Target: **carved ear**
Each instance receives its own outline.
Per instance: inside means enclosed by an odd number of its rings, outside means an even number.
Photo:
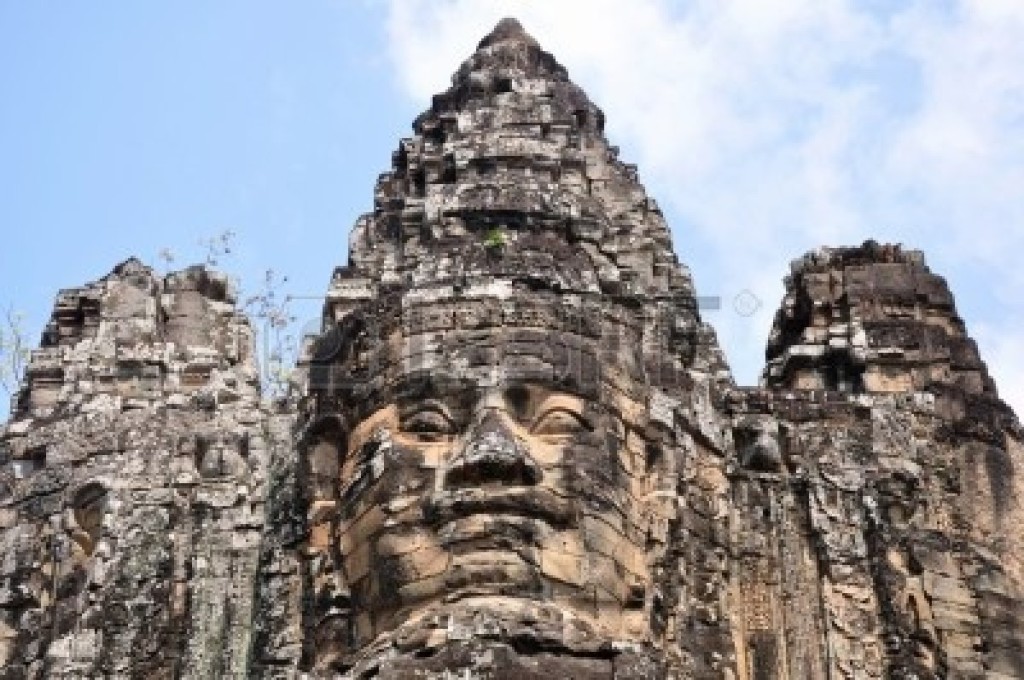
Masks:
[[[303,550],[303,568],[308,585],[303,612],[304,653],[317,668],[325,667],[350,651],[347,644],[351,637],[350,595],[344,576],[337,538],[337,500],[339,479],[345,453],[349,430],[340,415],[333,414],[314,418],[302,433],[298,445],[297,482],[306,503],[306,525],[308,532]]]
[[[345,449],[346,429],[340,417],[331,414],[314,420],[307,429],[301,441],[299,467],[301,484],[307,489],[309,500],[333,500],[336,495],[339,475]]]
[[[675,463],[672,458],[673,452],[677,447],[679,433],[671,431],[664,423],[651,419],[642,430],[644,445],[643,455],[644,473],[648,475],[674,474]]]

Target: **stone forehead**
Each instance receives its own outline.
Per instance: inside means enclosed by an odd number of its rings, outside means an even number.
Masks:
[[[440,332],[513,329],[540,329],[596,339],[632,335],[666,333],[671,329],[687,327],[687,312],[677,312],[673,307],[652,305],[648,308],[616,302],[613,298],[519,294],[503,298],[442,298],[418,299],[412,296],[393,295],[369,301],[344,317],[337,326],[321,338],[314,353],[314,359],[322,360],[348,343],[375,343],[396,335],[407,336]]]
[[[450,370],[449,361],[476,367],[505,366],[519,359],[535,358],[555,366],[584,362],[595,365],[599,361],[610,366],[635,366],[642,362],[645,321],[637,311],[600,303],[564,305],[522,296],[503,300],[486,299],[455,301],[434,301],[403,305],[386,299],[349,316],[333,330],[319,340],[310,364],[314,373],[338,367],[366,374],[367,379],[378,380],[439,369]],[[480,371],[468,371],[466,375],[478,375]]]

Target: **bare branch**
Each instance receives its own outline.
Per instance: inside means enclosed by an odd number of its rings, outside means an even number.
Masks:
[[[260,322],[257,330],[258,340],[263,344],[265,391],[269,397],[284,397],[291,388],[291,377],[298,353],[298,346],[294,334],[288,331],[289,326],[297,319],[290,309],[292,297],[281,292],[282,287],[288,281],[287,277],[278,277],[271,268],[265,271],[262,287],[255,293],[246,297],[243,305],[244,309]]]
[[[232,254],[234,241],[236,234],[233,230],[229,229],[211,237],[205,238],[199,240],[199,244],[205,251],[205,264],[212,267],[217,267],[226,256]]]
[[[17,391],[30,355],[30,351],[24,328],[24,316],[9,306],[5,311],[0,328],[0,389],[8,399]]]

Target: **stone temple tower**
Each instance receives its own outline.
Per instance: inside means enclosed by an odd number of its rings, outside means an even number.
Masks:
[[[517,22],[506,18],[487,35],[401,142],[350,238],[348,262],[331,275],[320,332],[300,361],[301,391],[273,404],[260,397],[250,329],[226,277],[198,266],[162,277],[131,259],[97,282],[61,293],[0,440],[0,677],[365,678],[674,678],[715,679],[1023,678],[1024,434],[1014,413],[1001,401],[947,287],[916,251],[874,243],[815,251],[794,262],[768,343],[761,386],[738,387],[699,308],[689,271],[676,259],[662,212],[603,134],[604,114]]]

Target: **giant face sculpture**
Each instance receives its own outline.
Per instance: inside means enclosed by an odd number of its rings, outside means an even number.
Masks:
[[[536,295],[502,300],[452,300],[407,307],[392,324],[369,324],[382,310],[369,310],[338,330],[319,377],[322,412],[332,411],[344,421],[340,464],[322,466],[321,479],[337,469],[337,492],[326,505],[320,543],[336,547],[341,577],[351,596],[353,648],[438,620],[436,616],[477,607],[492,621],[535,615],[552,617],[552,629],[561,637],[567,624],[592,641],[649,639],[661,613],[651,574],[672,508],[658,505],[673,482],[648,415],[648,392],[643,375],[637,319],[621,310],[582,306],[575,310]]]

